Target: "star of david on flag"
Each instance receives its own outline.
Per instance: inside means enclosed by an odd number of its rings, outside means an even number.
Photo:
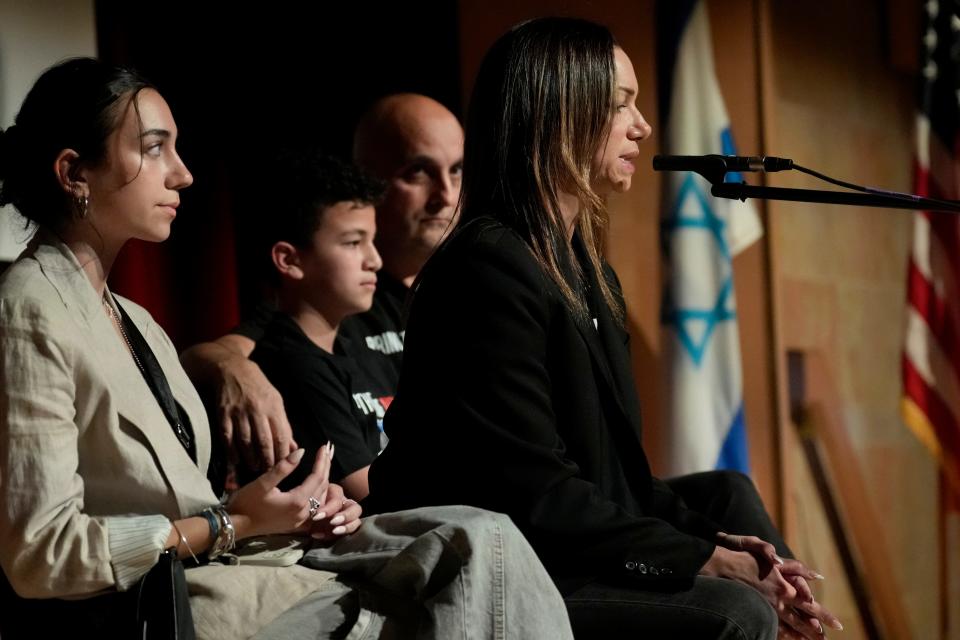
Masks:
[[[689,172],[667,173],[662,229],[667,278],[663,299],[664,357],[669,398],[666,405],[668,456],[668,473],[681,474],[720,468],[749,472],[744,416],[740,348],[731,258],[762,235],[759,219],[751,203],[716,199],[709,194],[710,184],[700,176]],[[696,0],[659,2],[657,8],[661,111],[666,120],[663,153],[683,155],[736,154],[728,118],[715,75],[709,21],[705,4]],[[727,174],[726,181],[741,181],[739,174]]]

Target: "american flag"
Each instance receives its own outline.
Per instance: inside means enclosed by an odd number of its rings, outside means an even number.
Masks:
[[[906,337],[902,365],[903,386],[902,411],[905,422],[940,462],[946,483],[956,496],[960,495],[960,285],[960,214],[923,211],[915,215],[912,251],[908,272]],[[960,24],[956,3],[928,0],[924,5],[924,24],[921,55],[920,110],[917,117],[916,192],[921,195],[950,200],[960,199]]]

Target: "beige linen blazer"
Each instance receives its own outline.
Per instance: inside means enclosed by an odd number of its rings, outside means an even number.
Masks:
[[[218,501],[204,475],[211,454],[209,425],[199,396],[180,365],[172,342],[144,309],[129,300],[118,298],[149,344],[166,375],[173,394],[188,415],[195,435],[198,464],[193,462],[175,436],[136,365],[107,317],[101,300],[68,246],[43,235],[0,277],[0,564],[17,592],[26,597],[60,597],[97,592],[115,585],[107,536],[112,519],[133,514],[161,514],[173,519],[192,515]]]

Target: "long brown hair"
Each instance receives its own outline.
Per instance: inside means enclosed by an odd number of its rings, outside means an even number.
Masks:
[[[598,278],[602,296],[615,316],[622,321],[623,309],[601,273],[600,240],[607,221],[603,200],[590,187],[594,154],[605,139],[615,103],[614,38],[607,28],[584,20],[568,18],[541,18],[517,25],[499,39],[487,53],[480,68],[469,107],[466,127],[461,225],[481,216],[492,216],[516,231],[525,240],[541,267],[558,286],[574,312],[585,317],[588,305],[577,287],[563,276],[561,263],[572,263],[579,279],[582,275],[573,257],[559,207],[560,193],[573,195],[581,206],[576,226]]]

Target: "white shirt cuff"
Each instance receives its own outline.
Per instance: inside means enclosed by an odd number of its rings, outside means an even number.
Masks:
[[[172,529],[171,521],[163,515],[109,517],[105,519],[108,532],[108,542],[111,555],[111,561],[117,589],[123,592],[133,585],[155,565]]]

